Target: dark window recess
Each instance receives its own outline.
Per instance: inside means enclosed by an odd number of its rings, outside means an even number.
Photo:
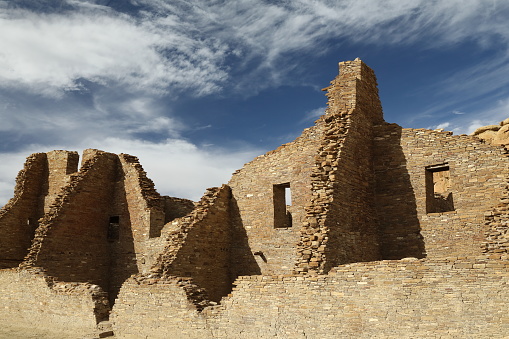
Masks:
[[[119,216],[111,216],[109,219],[109,223],[108,227],[107,236],[108,241],[114,241],[119,239]]]
[[[29,229],[32,234],[34,233],[38,226],[38,222],[37,219],[33,218],[28,218],[27,221],[27,225]]]
[[[289,209],[291,205],[291,198],[290,183],[285,183],[283,184],[278,184],[273,186],[274,224],[274,228],[286,228],[292,226],[292,217],[291,213]]]
[[[426,207],[427,213],[439,213],[451,211],[454,211],[454,205],[449,167],[447,163],[443,164],[426,167],[425,179],[426,181]]]

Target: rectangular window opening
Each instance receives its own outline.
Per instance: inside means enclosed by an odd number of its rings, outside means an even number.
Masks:
[[[292,216],[290,210],[292,203],[291,191],[290,187],[290,183],[279,184],[273,185],[273,196],[274,218],[274,228],[285,228],[292,227]]]
[[[426,207],[427,213],[441,213],[455,210],[453,198],[449,166],[447,163],[426,167],[426,173],[425,177],[426,183]]]
[[[108,241],[115,241],[119,239],[119,216],[111,216],[109,219],[109,223],[108,227],[107,236]]]
[[[38,220],[34,218],[28,218],[27,221],[27,225],[31,235],[35,235],[34,234],[38,226]]]

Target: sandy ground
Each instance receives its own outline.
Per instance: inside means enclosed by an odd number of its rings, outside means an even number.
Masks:
[[[90,338],[94,338],[94,336],[71,336],[61,333],[53,332],[35,327],[35,328],[18,327],[10,325],[1,324],[1,319],[0,322],[0,339],[73,339]]]

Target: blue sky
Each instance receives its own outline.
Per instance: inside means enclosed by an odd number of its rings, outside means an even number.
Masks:
[[[0,1],[0,205],[11,197],[16,174],[29,154],[57,149],[78,150],[96,148],[116,153],[137,155],[160,193],[197,200],[206,188],[227,182],[232,172],[256,156],[294,139],[324,111],[326,101],[322,90],[338,73],[338,62],[359,57],[376,71],[386,121],[412,128],[444,128],[457,134],[470,133],[479,126],[496,123],[509,117],[509,0],[229,0],[28,0]]]

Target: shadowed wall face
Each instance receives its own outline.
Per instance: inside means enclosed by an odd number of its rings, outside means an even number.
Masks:
[[[375,127],[374,148],[375,152],[376,198],[376,208],[380,229],[381,255],[383,259],[399,259],[407,257],[423,258],[426,254],[425,246],[421,232],[421,227],[417,212],[416,198],[407,166],[407,159],[401,146],[401,140],[402,128],[395,124],[383,124]]]
[[[46,153],[37,153],[28,157],[23,169],[18,174],[14,196],[0,212],[0,230],[1,234],[0,241],[0,268],[14,267],[20,264],[27,252],[39,224],[39,220],[50,208],[61,189],[69,182],[70,174],[77,171],[78,157],[77,152],[61,151],[54,151]]]
[[[416,257],[436,257],[478,255],[482,254],[481,244],[487,230],[484,220],[485,213],[492,210],[498,203],[506,184],[505,176],[509,167],[509,162],[502,148],[485,144],[476,138],[464,135],[453,136],[451,132],[444,132],[427,130],[403,129],[395,124],[387,124],[376,127],[375,149],[377,149],[376,165],[377,179],[377,213],[381,223],[383,258],[397,259],[409,256]]]
[[[29,258],[33,266],[43,267],[49,275],[53,276],[62,281],[90,282],[100,285],[104,290],[109,291],[110,253],[107,240],[111,206],[116,179],[118,159],[116,155],[108,153],[99,153],[88,163],[81,170],[72,183],[61,192],[53,212],[46,215],[36,235],[36,240],[32,246]]]
[[[350,262],[375,260],[379,259],[378,227],[374,207],[374,193],[373,156],[372,143],[373,137],[372,126],[384,121],[377,88],[376,78],[373,71],[360,60],[351,61],[340,63],[340,73],[327,89],[328,105],[325,115],[320,118],[324,131],[312,166],[311,183],[312,199],[306,206],[306,220],[301,231],[301,238],[298,244],[298,256],[295,271],[301,273],[312,271],[325,274],[332,266]]]

